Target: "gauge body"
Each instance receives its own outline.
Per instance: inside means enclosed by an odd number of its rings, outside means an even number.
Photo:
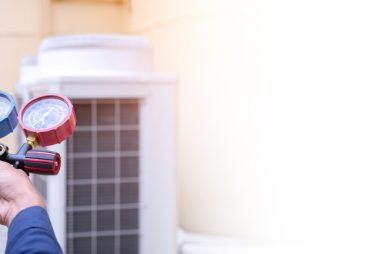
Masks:
[[[47,94],[31,99],[20,111],[19,117],[19,122],[27,137],[35,137],[38,144],[42,146],[47,146],[60,143],[69,137],[73,133],[76,123],[76,119],[73,106],[69,99],[65,96],[54,94]]]
[[[17,113],[15,105],[15,103],[12,96],[7,93],[0,91],[0,138],[5,136],[12,132],[16,127],[18,123],[17,118]]]

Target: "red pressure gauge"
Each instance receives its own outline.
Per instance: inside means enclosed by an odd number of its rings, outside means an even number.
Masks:
[[[34,98],[24,105],[20,111],[18,118],[20,124],[24,131],[26,136],[29,137],[35,138],[37,143],[41,146],[47,146],[60,143],[69,137],[74,131],[76,123],[76,119],[73,106],[69,99],[65,96],[54,94],[46,94]]]

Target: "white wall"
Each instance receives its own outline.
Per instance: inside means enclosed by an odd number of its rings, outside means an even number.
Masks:
[[[380,240],[384,237],[383,199],[384,191],[383,132],[384,89],[382,72],[384,52],[383,47],[384,37],[380,31],[384,20],[382,15],[384,4],[380,1],[347,1],[340,0],[319,2],[297,1],[275,1],[270,5],[273,12],[267,22],[270,32],[271,43],[269,48],[271,77],[264,85],[265,113],[268,117],[266,124],[272,126],[274,148],[267,152],[271,157],[268,161],[269,166],[263,170],[269,171],[270,177],[264,179],[267,184],[273,186],[268,196],[276,205],[276,210],[273,214],[272,206],[265,205],[259,206],[265,215],[274,215],[264,223],[277,229],[267,237],[278,242],[301,243],[331,247],[342,246],[342,252],[365,253],[376,253],[384,251]]]
[[[384,121],[382,116],[384,107],[383,42],[382,30],[384,5],[379,1],[281,1],[175,1],[133,0],[130,21],[132,31],[151,37],[155,47],[155,62],[158,70],[176,72],[180,75],[178,108],[179,148],[179,178],[181,223],[187,230],[240,236],[262,246],[259,253],[348,253],[378,253],[383,251],[384,226],[383,183]]]

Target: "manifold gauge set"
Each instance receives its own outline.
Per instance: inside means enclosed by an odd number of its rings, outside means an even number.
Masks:
[[[7,145],[0,143],[0,160],[10,163],[16,168],[21,169],[28,174],[31,173],[49,175],[54,175],[58,174],[61,164],[61,158],[59,153],[52,151],[48,151],[40,147],[43,147],[57,144],[67,139],[74,131],[76,124],[76,118],[73,106],[71,102],[67,97],[57,94],[45,94],[31,99],[23,106],[18,114],[16,109],[14,100],[12,96],[6,92],[0,91],[0,138],[9,134],[20,124],[26,137],[26,141],[20,148],[16,154],[9,153]]]

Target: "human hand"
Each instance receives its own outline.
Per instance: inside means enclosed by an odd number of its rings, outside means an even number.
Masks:
[[[43,199],[34,187],[31,182],[28,176],[21,170],[13,168],[10,164],[0,161],[0,224],[4,225],[9,226],[14,217],[21,211],[29,207],[38,206],[45,207]]]

